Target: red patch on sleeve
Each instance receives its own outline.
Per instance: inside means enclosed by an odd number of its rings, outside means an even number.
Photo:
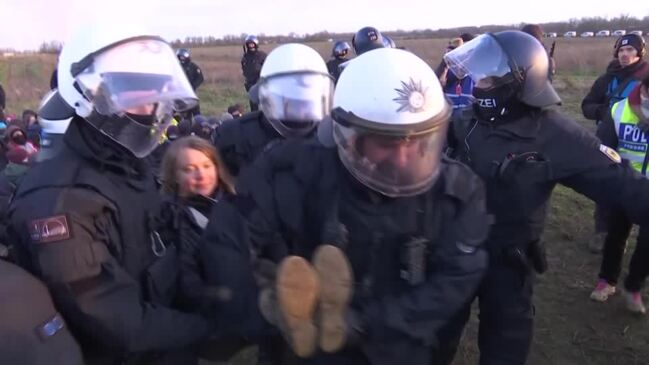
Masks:
[[[67,220],[65,215],[59,215],[41,219],[33,220],[28,223],[28,230],[32,240],[36,243],[47,243],[60,241],[68,239],[72,236],[71,235]]]

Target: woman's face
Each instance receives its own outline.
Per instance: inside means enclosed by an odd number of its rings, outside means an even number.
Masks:
[[[215,165],[209,157],[202,152],[191,148],[185,148],[179,152],[177,157],[176,172],[176,179],[178,186],[180,197],[187,197],[195,195],[211,196],[217,188],[218,182],[218,173]]]

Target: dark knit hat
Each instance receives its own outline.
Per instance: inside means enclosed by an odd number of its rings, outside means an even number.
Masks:
[[[631,46],[636,49],[639,57],[643,57],[643,51],[645,46],[644,41],[642,37],[636,34],[628,34],[619,38],[615,46],[615,53],[616,57],[620,48],[624,46]]]

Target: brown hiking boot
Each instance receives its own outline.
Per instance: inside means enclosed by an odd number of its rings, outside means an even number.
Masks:
[[[325,352],[331,353],[339,351],[345,345],[348,334],[348,328],[345,318],[348,304],[352,295],[353,281],[353,274],[346,255],[337,247],[330,245],[320,245],[313,256],[313,264],[318,274],[320,285],[319,310],[319,325],[320,329],[319,346]]]
[[[319,284],[317,274],[311,265],[303,258],[296,256],[289,256],[280,263],[277,273],[275,288],[280,317],[278,326],[283,333],[289,344],[297,356],[305,358],[310,356],[315,352],[317,333],[313,320],[318,298]]]

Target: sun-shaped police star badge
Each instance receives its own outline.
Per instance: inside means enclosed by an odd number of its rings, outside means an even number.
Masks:
[[[412,113],[422,112],[426,102],[425,97],[428,88],[423,88],[421,81],[415,82],[411,77],[408,83],[401,81],[402,88],[398,89],[394,89],[400,95],[392,100],[396,102],[401,106],[397,109],[397,113],[406,110]]]

